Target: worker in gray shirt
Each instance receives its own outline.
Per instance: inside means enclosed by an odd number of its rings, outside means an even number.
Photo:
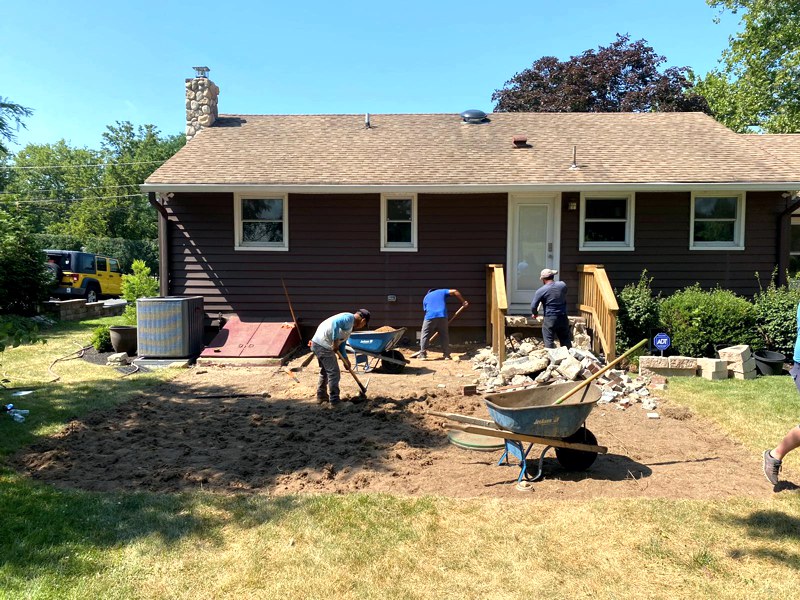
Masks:
[[[553,280],[557,270],[547,269],[541,270],[540,277],[543,284],[536,292],[531,303],[531,313],[533,318],[537,319],[539,305],[542,304],[542,330],[545,348],[556,348],[554,343],[556,336],[561,345],[567,348],[571,347],[570,331],[566,303],[567,287],[564,282]]]

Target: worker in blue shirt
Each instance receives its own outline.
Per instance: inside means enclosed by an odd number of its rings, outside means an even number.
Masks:
[[[770,450],[764,451],[763,469],[765,476],[770,483],[775,487],[778,483],[778,478],[782,465],[783,460],[786,454],[800,447],[800,424],[790,430],[776,447]],[[798,305],[797,314],[797,335],[794,348],[793,357],[793,364],[791,368],[790,373],[797,388],[800,392],[800,305]]]
[[[339,384],[341,376],[336,354],[339,354],[346,369],[350,370],[351,366],[346,353],[346,343],[353,330],[359,330],[366,327],[370,318],[370,312],[366,309],[362,308],[353,313],[340,313],[330,317],[322,322],[318,327],[311,341],[311,350],[316,355],[320,369],[316,398],[319,403],[329,402],[332,406],[339,402],[340,398]]]
[[[566,348],[571,348],[571,336],[566,303],[567,287],[564,282],[553,280],[558,271],[546,268],[541,271],[540,278],[543,284],[536,292],[531,303],[531,313],[533,318],[538,319],[538,308],[541,303],[543,312],[542,331],[545,348],[555,348],[555,338],[558,337],[559,343]]]
[[[438,288],[431,288],[423,299],[423,308],[425,313],[420,340],[420,350],[417,356],[420,360],[427,360],[427,348],[432,337],[438,333],[441,339],[444,360],[451,360],[449,349],[448,315],[446,301],[449,296],[455,296],[465,308],[469,304],[457,289]]]

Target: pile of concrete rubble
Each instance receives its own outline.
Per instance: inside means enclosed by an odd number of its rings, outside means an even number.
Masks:
[[[604,366],[604,362],[587,349],[558,347],[554,349],[545,349],[541,340],[534,338],[524,338],[519,334],[513,334],[506,341],[507,357],[501,368],[498,360],[491,347],[480,349],[472,360],[474,370],[480,371],[478,382],[479,390],[485,393],[542,386],[583,380],[596,373]],[[650,388],[664,389],[664,380],[652,381],[652,376],[639,376],[632,379],[624,370],[610,369],[594,381],[603,391],[600,403],[614,403],[621,409],[639,403],[643,409],[652,411],[656,408],[658,399],[652,396]]]

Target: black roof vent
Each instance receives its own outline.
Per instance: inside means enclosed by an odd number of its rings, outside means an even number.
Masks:
[[[483,123],[488,121],[486,113],[480,110],[476,109],[468,109],[459,114],[464,122],[467,123],[476,124]]]

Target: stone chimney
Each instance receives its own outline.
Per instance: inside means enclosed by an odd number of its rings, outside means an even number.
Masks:
[[[218,103],[219,87],[208,78],[209,67],[194,67],[197,75],[191,79],[186,79],[185,85],[186,89],[186,134],[187,142],[191,140],[202,128],[211,126],[218,117]]]

